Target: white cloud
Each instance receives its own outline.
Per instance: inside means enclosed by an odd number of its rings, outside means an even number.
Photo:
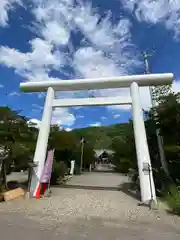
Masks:
[[[150,96],[149,87],[141,87],[139,88],[140,96],[141,105],[144,110],[148,110],[151,106],[151,101]],[[122,96],[126,98],[127,96],[127,100],[131,97],[129,89],[125,89],[121,90],[106,90],[109,91],[109,95],[114,96]],[[115,105],[113,106],[108,106],[107,109],[111,111],[120,111],[124,110],[127,111],[131,110],[131,105]]]
[[[122,19],[116,24],[112,24],[110,17],[108,16],[103,19],[94,11],[90,4],[86,3],[82,3],[75,6],[71,0],[48,0],[44,2],[38,0],[34,0],[33,10],[34,16],[36,20],[35,24],[36,33],[39,34],[39,38],[32,39],[29,44],[31,45],[32,51],[27,53],[22,53],[16,50],[5,47],[0,47],[1,63],[6,65],[15,69],[17,73],[21,75],[30,81],[40,80],[48,80],[52,79],[48,75],[51,70],[54,69],[61,71],[61,67],[64,67],[64,64],[72,65],[76,73],[84,78],[89,77],[100,76],[121,75],[126,73],[136,66],[140,64],[135,48],[132,43],[131,38],[131,24],[128,19]],[[75,52],[73,48],[74,57],[69,62],[69,58],[63,51],[59,52],[57,49],[62,45],[66,45],[68,48],[73,45],[73,41],[70,45],[69,39],[71,31],[76,31],[77,29],[81,31],[84,36],[84,39],[88,39],[90,41],[91,47],[80,47]]]
[[[120,72],[114,61],[105,57],[104,56],[104,52],[101,50],[96,50],[92,47],[85,47],[77,50],[74,55],[74,63],[77,74],[79,73],[85,78],[101,77],[105,77],[114,75],[119,76]]]
[[[176,93],[180,92],[180,80],[176,81],[174,81],[172,85],[172,91]]]
[[[96,122],[89,125],[92,127],[97,127],[101,126],[101,122]]]
[[[32,107],[40,109],[43,109],[43,107],[37,104],[32,104]]]
[[[85,117],[82,115],[77,115],[76,118],[81,118],[81,119]]]
[[[89,3],[80,2],[75,6],[73,0],[48,0],[44,1],[38,0],[32,0],[33,4],[32,11],[35,19],[34,30],[38,36],[29,42],[32,51],[26,53],[3,46],[0,49],[1,58],[0,63],[4,64],[9,67],[14,68],[16,73],[22,76],[28,81],[38,81],[61,80],[50,76],[51,71],[55,70],[62,73],[64,66],[72,67],[77,77],[85,78],[124,75],[133,73],[135,68],[141,65],[136,47],[133,45],[131,37],[131,23],[128,19],[121,17],[117,23],[111,22],[110,14],[103,18],[95,11]],[[153,17],[161,10],[158,6],[162,6],[162,0],[158,1],[157,4],[152,5],[150,1],[139,0],[139,1],[124,1],[124,6],[130,11],[136,11],[136,15],[139,20],[143,18],[154,23]],[[129,90],[125,89],[111,89],[94,91],[96,96],[129,96]],[[148,89],[140,89],[143,108],[148,108],[150,104]],[[59,98],[68,97],[81,97],[89,95],[88,91],[73,93],[75,92],[57,94]],[[81,32],[83,36],[82,42],[78,48],[74,44],[73,39],[70,38],[72,32],[77,34],[77,30]],[[107,109],[120,109],[129,110],[130,106],[112,106]],[[178,4],[171,4],[171,9],[177,9]],[[163,17],[162,12],[156,21],[160,21]],[[69,56],[65,49],[69,49],[71,53]],[[151,16],[150,14],[154,8],[159,10],[154,11]],[[145,18],[146,10],[148,17]],[[151,11],[146,7],[149,6]],[[41,97],[42,93],[37,96]],[[135,3],[137,7],[135,10]]]
[[[76,110],[82,109],[82,106],[78,106],[76,107],[72,107]]]
[[[59,45],[60,44],[64,45],[68,43],[69,39],[69,33],[68,28],[67,30],[65,26],[58,25],[60,24],[56,21],[51,21],[53,22],[47,22],[46,26],[43,28],[42,32],[42,36],[48,41],[53,44]]]
[[[115,119],[120,117],[122,115],[118,114],[116,114],[113,116]]]
[[[131,110],[131,105],[115,105],[111,106],[108,106],[107,108],[110,112],[115,111],[127,111]]]
[[[65,131],[69,132],[72,131],[72,128],[65,128]]]
[[[51,124],[54,125],[59,125],[60,128],[63,128],[63,126],[72,126],[74,124],[75,120],[75,119],[74,115],[68,112],[68,109],[64,108],[58,108],[53,111]],[[28,124],[31,125],[31,124],[35,125],[35,127],[39,128],[40,126],[41,121],[37,119],[33,118],[28,121]],[[72,129],[68,127],[64,129],[67,131],[71,131]],[[38,108],[38,107],[42,108],[40,106],[34,106],[33,104],[33,106]]]
[[[8,19],[8,14],[10,10],[12,10],[14,8],[15,4],[21,4],[21,0],[0,0],[0,26],[4,27],[7,26],[9,18]]]
[[[11,94],[10,92],[8,96],[12,97],[13,96],[19,96],[21,95],[17,92],[11,92]]]
[[[109,47],[112,48],[117,47],[116,44],[120,42],[119,35],[126,39],[128,41],[131,36],[130,35],[129,29],[131,24],[128,19],[124,19],[121,21],[115,26],[112,25],[108,16],[103,19],[102,20],[100,16],[99,15],[92,7],[89,3],[85,3],[87,4],[82,4],[75,9],[75,22],[78,27],[90,41],[91,43],[100,48],[104,48],[109,51]]]
[[[146,110],[150,109],[152,105],[150,96],[149,87],[140,87],[140,95],[141,105],[144,110]],[[127,110],[131,110],[131,106],[129,105],[125,105],[121,106],[120,105],[116,106],[108,106],[108,108],[110,111],[114,110],[118,111]],[[172,86],[172,91],[176,93],[179,92],[180,92],[180,80],[177,80],[179,81],[174,80]],[[128,97],[130,97],[130,92],[131,91],[127,90],[126,95]],[[114,90],[111,91],[114,96],[116,93],[117,92],[113,92]],[[125,96],[125,91],[124,90],[124,95],[122,96]],[[116,96],[118,96],[118,91],[117,94]]]
[[[32,40],[31,39],[30,43],[32,51],[27,53],[23,53],[15,49],[10,49],[12,48],[2,46],[0,49],[0,56],[1,54],[0,63],[1,63],[7,66],[15,69],[15,72],[31,81],[42,81],[49,80],[48,73],[51,69],[58,69],[62,64],[63,66],[63,57],[58,50],[53,50],[53,45],[52,45],[46,41],[39,38],[36,38]]]
[[[72,126],[74,124],[75,120],[76,120],[74,115],[70,113],[69,112],[67,108],[57,108],[53,111],[52,122],[50,123],[55,124],[62,126]]]
[[[28,81],[38,81],[61,80],[49,76],[52,69],[63,73],[62,68],[65,66],[72,67],[77,77],[87,78],[123,75],[133,72],[133,69],[141,65],[136,48],[132,43],[131,36],[131,24],[129,20],[125,18],[121,18],[115,25],[108,14],[103,20],[100,16],[92,7],[89,3],[80,3],[75,6],[71,0],[48,0],[44,2],[37,0],[33,0],[33,13],[35,18],[34,29],[38,37],[30,41],[31,51],[26,53],[21,52],[17,50],[2,46],[0,52],[1,57],[0,62],[9,67],[14,68],[16,73],[22,76]],[[75,33],[80,30],[84,38],[82,44],[78,47],[73,45],[73,41],[70,37],[72,31]],[[126,90],[122,89],[120,90],[105,90],[96,91],[96,96],[104,95],[109,96],[116,94],[126,94]],[[81,97],[90,95],[88,91],[84,91],[74,94],[73,92],[67,93],[59,93],[58,96],[63,97]],[[71,51],[71,57],[65,51],[62,47],[66,46]]]
[[[4,88],[4,85],[0,84],[0,88]]]
[[[46,95],[46,93],[42,92],[43,93],[38,93],[37,95],[39,99],[44,98]]]
[[[149,110],[150,109],[152,105],[150,95],[149,88],[147,87],[141,87],[140,90],[140,97],[142,109],[147,110]],[[130,110],[131,112],[131,106],[129,105],[126,105],[122,106],[108,106],[108,110],[112,112],[112,111],[116,111],[118,112],[124,110],[128,110],[128,111]],[[172,91],[176,93],[179,92],[180,92],[180,81],[174,81],[172,85]],[[130,93],[129,96],[130,98]]]
[[[73,0],[33,0],[32,10],[35,20],[33,29],[36,33],[38,37],[32,39],[29,43],[32,51],[24,52],[4,46],[0,47],[0,62],[10,68],[14,68],[16,73],[20,75],[27,81],[48,81],[52,79],[61,80],[57,78],[50,77],[51,70],[63,72],[63,66],[72,67],[77,77],[88,78],[94,77],[113,76],[128,74],[133,73],[135,68],[141,65],[136,47],[133,45],[131,37],[131,22],[127,19],[122,17],[115,25],[111,20],[110,14],[103,19],[92,7],[89,3],[80,3],[75,6]],[[174,31],[176,38],[180,33],[180,1],[176,0],[170,0],[165,2],[164,0],[155,1],[149,0],[122,0],[125,8],[136,16],[139,21],[146,21],[154,24],[159,23],[164,24],[165,27]],[[15,3],[20,4],[20,0],[0,0],[0,26],[6,26],[8,19],[8,11],[11,10]],[[68,109],[57,109],[53,118],[53,122],[62,124],[72,125],[76,118],[70,113]],[[129,97],[130,94],[128,89],[101,90],[94,91],[95,96],[125,96]],[[142,107],[147,110],[151,106],[148,88],[141,88],[140,91]],[[89,95],[88,91],[73,93],[75,92],[57,93],[58,97],[62,98],[69,97],[81,97]],[[78,48],[74,46],[73,39],[70,38],[72,32],[77,34],[77,30],[81,32],[83,36],[82,42]],[[129,110],[130,106],[111,106],[107,108],[111,110]],[[176,92],[179,88],[179,83],[175,82],[172,87]],[[64,50],[66,48],[71,51],[70,55]],[[38,94],[39,98],[44,97],[44,93]],[[70,73],[66,72],[67,76]]]
[[[115,75],[121,75],[125,74],[133,69],[140,64],[136,49],[133,45],[131,39],[131,24],[129,20],[124,18],[120,19],[117,24],[112,24],[109,15],[103,19],[93,9],[89,3],[85,3],[87,4],[82,4],[75,9],[75,22],[77,26],[81,31],[84,35],[85,39],[89,40],[91,44],[91,47],[83,47],[77,50],[75,54],[74,62],[77,71],[81,73],[83,77],[87,78],[96,77],[110,76]]]
[[[62,22],[63,20],[71,20],[72,16],[72,9],[74,1],[75,0],[48,0],[44,1],[40,0],[32,0],[33,4],[34,2],[34,7],[33,12],[35,17],[37,21],[41,23],[50,21],[55,20],[60,21]],[[64,19],[63,18],[64,16]]]
[[[152,106],[151,101],[149,89],[149,87],[140,87],[139,89],[141,105],[144,110],[148,110]],[[113,110],[118,111],[122,111],[122,110],[126,111],[130,111],[131,109],[131,105],[117,105],[113,106],[107,106],[108,110],[112,111]],[[120,92],[116,91],[118,92],[113,92],[111,93],[115,96],[122,96],[127,97],[128,100],[131,97],[130,92],[129,88],[128,90],[127,88],[126,91],[124,90]]]
[[[107,119],[107,117],[106,116],[102,116],[101,119],[103,121]]]
[[[41,127],[40,126],[41,121],[37,119],[33,118],[34,119],[31,119],[27,122],[28,126],[33,126],[37,128]]]
[[[34,112],[38,112],[39,113],[43,111],[43,107],[37,104],[32,104],[32,111]]]
[[[180,13],[179,15],[180,9],[180,1],[178,0],[168,0],[170,1],[160,0],[156,1],[150,0],[132,0],[126,1],[128,0],[123,0],[123,4],[125,8],[131,12],[138,20],[139,21],[144,21],[155,24],[160,23],[164,25],[168,30],[170,30],[174,31],[175,35],[175,37],[180,37]]]

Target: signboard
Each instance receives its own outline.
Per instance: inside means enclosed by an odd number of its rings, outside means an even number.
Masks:
[[[54,150],[50,150],[49,152],[48,150],[47,159],[45,163],[44,169],[41,180],[41,183],[49,183],[51,178],[52,169],[53,161],[54,154]]]
[[[71,164],[70,174],[73,175],[74,173],[75,161],[73,160],[72,159]]]
[[[143,169],[144,175],[149,175],[150,173],[150,167],[148,163],[144,162],[143,163]]]

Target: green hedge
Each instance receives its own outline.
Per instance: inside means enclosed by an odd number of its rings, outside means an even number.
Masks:
[[[67,174],[68,170],[67,165],[63,162],[58,162],[54,161],[52,171],[51,179],[51,183],[52,185],[54,184],[58,184],[59,181],[64,178],[65,174]]]

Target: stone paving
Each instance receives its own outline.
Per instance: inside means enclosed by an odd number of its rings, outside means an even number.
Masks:
[[[119,185],[125,181],[129,181],[126,177],[113,173],[102,173],[94,172],[74,177],[68,182],[69,188],[52,188],[52,197],[38,200],[19,200],[0,205],[0,227],[1,237],[5,239],[19,239],[20,237],[28,240],[33,239],[65,239],[74,240],[89,239],[102,240],[111,239],[150,240],[152,239],[165,240],[169,239],[176,240],[180,239],[180,219],[176,216],[168,215],[160,205],[160,211],[151,211],[147,208],[138,206],[138,200],[134,199],[118,189]]]

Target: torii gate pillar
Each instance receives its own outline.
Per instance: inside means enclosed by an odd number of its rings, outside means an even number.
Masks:
[[[39,132],[36,146],[34,158],[34,162],[37,166],[32,169],[32,173],[30,189],[30,195],[31,197],[40,198],[41,184],[41,178],[44,167],[46,156],[48,144],[48,140],[49,136],[51,123],[52,113],[52,106],[54,98],[54,92],[53,88],[49,87],[47,91],[46,99],[45,101],[44,110],[41,123],[40,124]]]

